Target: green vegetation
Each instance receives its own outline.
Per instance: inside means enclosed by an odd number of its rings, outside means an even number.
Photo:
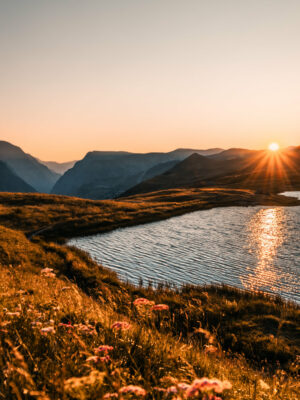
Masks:
[[[175,191],[115,201],[89,201],[59,196],[2,194],[0,199],[0,399],[100,399],[109,394],[118,398],[130,398],[145,397],[151,399],[215,398],[230,399],[296,399],[299,394],[297,355],[300,349],[299,332],[300,310],[298,306],[263,294],[246,292],[225,286],[189,287],[178,289],[162,285],[156,289],[152,287],[136,287],[120,281],[114,273],[91,260],[86,253],[53,241],[55,232],[59,241],[72,235],[72,229],[89,232],[134,223],[134,217],[139,222],[152,216],[165,218],[175,212],[183,212],[197,207],[209,208],[209,199],[215,199],[216,204],[232,199],[234,191],[211,192],[207,191]],[[187,388],[179,383],[191,384],[197,377],[217,378],[224,382],[229,380],[232,386],[212,398],[214,391],[194,393],[191,386]],[[250,191],[236,191],[235,202],[256,203],[258,198]],[[54,225],[51,231],[45,231],[29,240],[24,234],[48,226]],[[278,196],[264,196],[264,202],[293,202]],[[127,322],[124,330],[111,327],[116,321]],[[153,303],[166,305],[168,309],[152,310]],[[139,305],[134,301],[139,298],[146,298]],[[143,389],[126,388],[130,384]],[[103,344],[113,348],[99,348]],[[136,390],[135,394],[125,391]]]

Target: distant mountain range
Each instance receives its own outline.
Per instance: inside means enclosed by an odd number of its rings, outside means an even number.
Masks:
[[[0,160],[4,162],[10,169],[10,170],[36,191],[48,193],[50,192],[54,184],[59,179],[60,175],[49,169],[49,168],[37,161],[37,159],[26,153],[20,148],[5,141],[0,141]]]
[[[32,187],[29,185],[12,171],[3,161],[0,161],[0,192],[21,192],[26,193],[35,192],[36,190]]]
[[[89,152],[82,160],[63,163],[41,161],[26,153],[20,148],[4,141],[0,141],[0,191],[39,192],[58,194],[94,199],[106,199],[133,195],[167,189],[188,187],[224,187],[253,189],[258,191],[273,192],[284,190],[300,190],[300,147],[290,147],[277,153],[234,148],[226,150],[215,148],[206,150],[180,149],[165,153],[140,153],[97,151]]]
[[[44,161],[37,159],[39,162],[40,163],[46,166],[52,171],[60,175],[62,175],[68,170],[72,168],[76,162],[76,160],[74,161],[60,163],[53,161]]]
[[[117,197],[134,185],[136,185],[144,180],[164,172],[193,153],[205,155],[211,155],[222,151],[222,149],[196,150],[192,149],[178,149],[174,151],[166,153],[148,153],[144,154],[124,152],[105,152],[99,151],[89,152],[82,160],[75,163],[74,167],[66,172],[56,183],[52,191],[53,194],[58,194],[75,196],[94,199],[104,199]]]
[[[294,147],[278,153],[271,153],[268,151],[256,151],[241,149],[230,149],[208,157],[204,157],[198,154],[193,154],[164,173],[144,181],[124,192],[121,197],[173,188],[192,187],[226,187],[252,189],[263,192],[277,192],[279,191],[300,189],[300,147]]]

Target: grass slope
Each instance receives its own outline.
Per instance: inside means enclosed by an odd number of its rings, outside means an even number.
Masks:
[[[38,237],[28,240],[25,232],[55,221],[75,218],[81,209],[80,218],[103,211],[102,218],[113,218],[120,224],[121,216],[114,217],[118,210],[126,215],[126,207],[136,205],[138,214],[147,204],[146,200],[137,198],[121,202],[87,202],[77,199],[35,195],[1,195],[0,260],[0,397],[7,399],[100,399],[110,393],[119,398],[136,398],[137,396],[121,393],[123,388],[131,384],[141,386],[146,392],[147,399],[185,398],[187,394],[179,382],[189,383],[204,376],[230,381],[233,388],[218,395],[225,399],[296,399],[299,394],[297,355],[300,349],[299,336],[299,306],[265,295],[246,292],[227,287],[186,287],[179,289],[161,286],[157,289],[137,287],[121,282],[113,272],[95,263],[84,252]],[[159,304],[167,304],[170,310],[151,312],[151,306],[134,306],[133,301],[142,297]],[[116,321],[125,321],[131,325],[128,330],[114,330],[111,325]],[[161,194],[151,195],[148,206],[157,202],[161,208]],[[110,345],[114,349],[98,353],[94,350],[101,345]],[[175,192],[178,197],[183,196],[187,202],[187,194]],[[202,392],[194,398],[207,399]],[[24,212],[18,211],[23,203]],[[53,271],[42,271],[51,267]],[[195,193],[189,193],[193,200]]]
[[[43,237],[58,241],[66,238],[108,231],[121,227],[130,226],[163,219],[193,211],[214,208],[212,207],[267,205],[299,205],[300,201],[296,199],[278,195],[257,194],[250,190],[228,189],[217,189],[177,189],[157,192],[115,200],[108,200],[96,201],[62,196],[33,194],[23,195],[12,193],[0,194],[0,224],[15,229],[21,230],[29,234],[32,232],[47,229],[39,234]]]

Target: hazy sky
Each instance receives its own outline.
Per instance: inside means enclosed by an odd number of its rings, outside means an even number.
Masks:
[[[282,145],[300,144],[300,0],[70,0],[0,0],[0,138],[21,146],[25,151],[44,159],[61,161],[81,158],[88,150],[168,151],[178,147],[206,148],[211,147],[236,147],[263,148],[271,141],[278,141]]]

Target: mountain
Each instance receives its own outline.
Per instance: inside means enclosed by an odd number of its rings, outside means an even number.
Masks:
[[[33,187],[36,191],[41,192],[49,193],[55,183],[58,179],[60,175],[54,172],[49,170],[46,166],[37,161],[37,159],[26,153],[20,148],[11,144],[11,143],[4,141],[0,141],[0,160],[4,161],[11,170],[22,179],[29,185]]]
[[[52,171],[60,175],[62,175],[68,170],[72,168],[77,161],[73,161],[60,163],[52,161],[43,161],[38,159],[39,162],[47,167]]]
[[[76,162],[73,168],[67,171],[58,181],[53,188],[52,193],[76,196],[85,198],[96,199],[103,199],[116,197],[131,187],[141,182],[165,171],[188,156],[194,153],[209,154],[220,151],[221,149],[198,150],[186,149],[178,149],[168,153],[146,153],[112,152],[96,151],[87,153],[83,160]]]
[[[122,196],[128,196],[140,193],[144,193],[173,188],[186,187],[194,185],[197,186],[200,181],[222,174],[226,171],[228,173],[234,170],[236,164],[213,159],[210,157],[203,156],[199,154],[194,153],[164,173],[142,182],[126,191]]]
[[[226,150],[210,155],[211,158],[217,160],[231,160],[239,158],[246,158],[249,156],[257,154],[257,150],[251,150],[239,148],[231,148],[227,150]]]
[[[281,152],[275,154],[268,151],[256,151],[237,149],[231,149],[210,157],[204,157],[198,154],[193,154],[164,173],[144,181],[124,192],[121,197],[167,189],[188,187],[225,187],[251,189],[263,192],[278,192],[286,190],[300,190],[300,148],[296,148],[291,150],[287,149]]]
[[[20,192],[25,193],[36,192],[34,188],[33,188],[24,181],[19,177],[2,161],[0,161],[0,192]]]
[[[229,174],[218,177],[215,183],[216,185],[234,188],[240,188],[253,189],[262,192],[276,192],[300,190],[300,147],[294,147],[285,149],[279,152],[274,153],[267,151],[260,151],[245,158],[243,163],[236,170]]]

